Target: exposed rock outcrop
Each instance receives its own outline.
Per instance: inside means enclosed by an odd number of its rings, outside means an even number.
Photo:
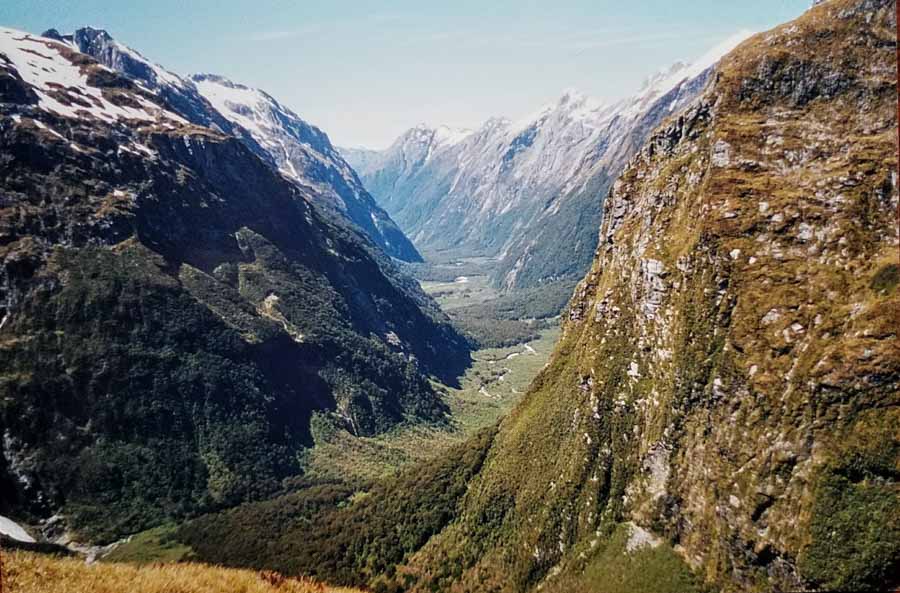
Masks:
[[[629,547],[660,539],[704,579],[720,590],[873,589],[900,585],[900,290],[898,286],[896,28],[894,3],[886,0],[832,0],[816,6],[794,22],[751,38],[722,60],[698,99],[653,134],[611,189],[594,265],[575,293],[557,352],[521,404],[503,423],[479,475],[472,482],[457,521],[429,542],[404,568],[416,590],[493,591],[591,591],[593,580],[623,569],[609,553],[621,523],[631,522]]]

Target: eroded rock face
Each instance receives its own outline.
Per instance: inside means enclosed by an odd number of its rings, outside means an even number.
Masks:
[[[656,132],[613,186],[593,268],[575,292],[558,351],[520,406],[505,420],[479,476],[472,483],[458,522],[431,541],[407,568],[421,585],[460,590],[524,591],[542,583],[550,592],[565,575],[581,574],[614,524],[628,521],[672,546],[700,577],[725,590],[873,587],[900,581],[900,432],[900,294],[898,278],[896,60],[894,3],[882,0],[834,0],[817,5],[796,21],[750,39],[724,59],[698,100]]]

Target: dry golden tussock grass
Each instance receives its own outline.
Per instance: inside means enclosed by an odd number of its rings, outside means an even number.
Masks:
[[[3,593],[360,593],[356,590],[343,588],[330,588],[309,579],[286,578],[276,573],[222,568],[193,563],[140,565],[113,563],[95,563],[89,565],[77,558],[62,558],[19,551],[3,552]]]

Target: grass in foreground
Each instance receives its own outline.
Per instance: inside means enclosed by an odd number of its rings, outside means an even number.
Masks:
[[[166,564],[140,565],[109,563],[86,564],[82,559],[63,558],[20,551],[3,553],[4,591],[11,593],[121,593],[125,591],[139,593],[358,593],[358,589],[330,588],[309,579],[288,579],[274,573],[229,569],[199,564]]]

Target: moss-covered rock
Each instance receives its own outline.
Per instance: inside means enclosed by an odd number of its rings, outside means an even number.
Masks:
[[[873,410],[860,415],[849,430],[836,433],[836,454],[818,474],[813,490],[813,501],[810,511],[808,542],[799,555],[799,566],[803,575],[816,586],[828,590],[880,590],[887,584],[900,581],[900,438],[900,424],[897,414]]]

